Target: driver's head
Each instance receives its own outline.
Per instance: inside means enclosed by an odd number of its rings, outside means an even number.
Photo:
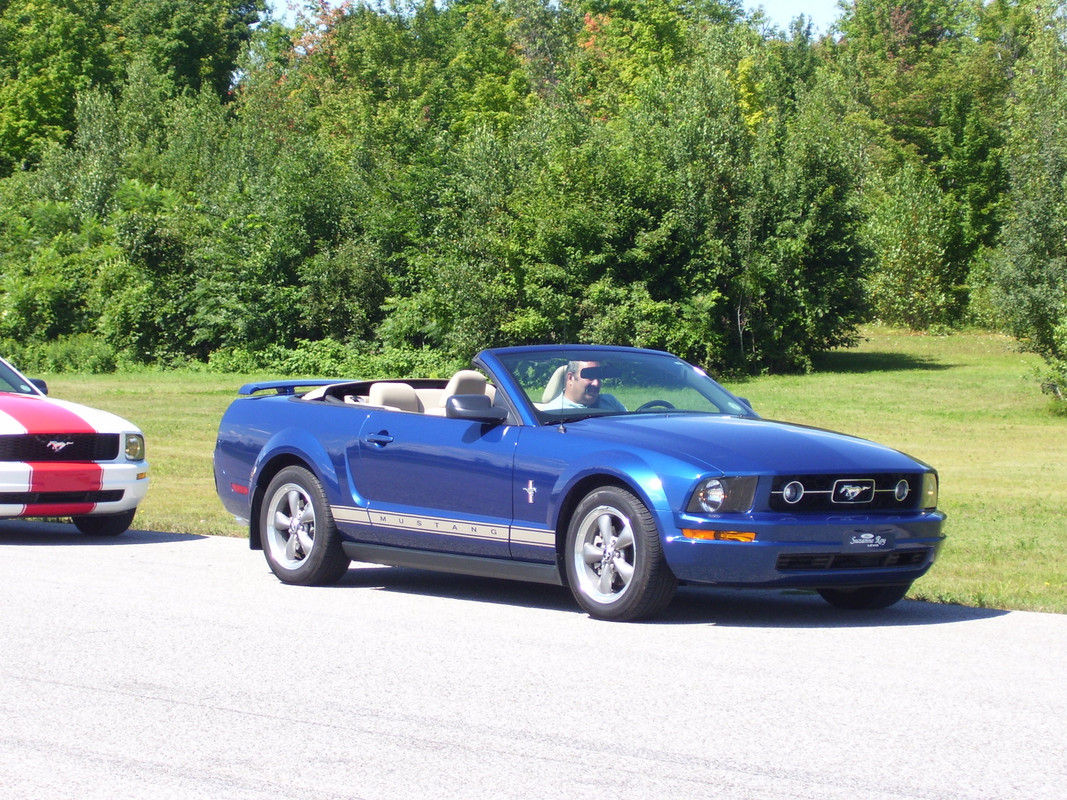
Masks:
[[[582,377],[582,370],[588,367],[598,367],[600,362],[592,361],[570,361],[567,368],[564,394],[569,400],[584,406],[590,406],[595,405],[599,398],[601,386],[600,378],[592,378]]]

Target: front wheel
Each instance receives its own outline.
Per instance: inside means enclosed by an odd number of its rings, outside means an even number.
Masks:
[[[678,582],[664,559],[654,519],[643,503],[630,492],[618,487],[603,487],[592,492],[583,499],[575,511],[568,529],[565,564],[570,589],[580,606],[593,617],[609,620],[626,621],[648,618],[662,611],[672,598]]]
[[[305,468],[292,466],[281,470],[269,484],[260,517],[260,529],[265,557],[273,573],[285,583],[304,585],[327,585],[337,582],[348,569],[350,561],[343,552],[338,531],[321,485],[315,476]]]
[[[128,530],[135,516],[136,509],[132,509],[115,514],[82,516],[72,517],[72,522],[81,533],[90,536],[117,536]]]
[[[889,607],[904,598],[910,588],[911,583],[899,585],[869,586],[845,589],[831,588],[817,589],[820,596],[831,605],[835,607],[850,610],[875,610]]]

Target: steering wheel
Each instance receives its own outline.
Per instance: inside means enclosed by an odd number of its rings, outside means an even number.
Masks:
[[[653,399],[639,406],[634,412],[637,413],[657,408],[662,408],[668,410],[672,410],[676,408],[673,404],[668,401],[660,399]]]

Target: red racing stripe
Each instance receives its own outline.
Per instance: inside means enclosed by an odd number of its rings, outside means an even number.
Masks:
[[[66,492],[97,491],[101,489],[103,473],[99,466],[91,462],[44,463],[38,462],[31,462],[30,492]],[[39,515],[53,515],[62,516],[88,513],[94,509],[95,503],[41,504],[28,504],[25,512],[26,516]]]
[[[0,400],[0,410],[9,415],[30,434],[96,433],[95,429],[81,417],[72,411],[36,397],[29,396],[5,395]],[[30,462],[30,492],[63,492],[96,491],[102,487],[103,469],[93,462]],[[22,513],[26,516],[61,516],[87,514],[95,508],[95,503],[39,504],[28,504]]]
[[[36,396],[25,396],[6,394],[0,398],[0,410],[9,415],[25,428],[28,434],[45,433],[95,433],[95,429],[76,413]]]

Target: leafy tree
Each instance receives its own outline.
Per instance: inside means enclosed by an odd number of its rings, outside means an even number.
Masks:
[[[945,223],[951,201],[941,193],[931,172],[920,163],[910,162],[897,172],[884,178],[876,189],[873,181],[868,185],[865,199],[869,208],[869,216],[865,230],[866,238],[872,252],[876,254],[867,286],[873,316],[886,323],[924,330],[949,320],[953,288],[941,269],[948,246],[948,227]]]
[[[1054,360],[1062,331],[1060,144],[1056,16],[1013,0],[862,0],[844,10],[840,39],[815,40],[802,17],[785,33],[746,20],[736,0],[408,0],[307,4],[296,25],[256,24],[262,0],[0,0],[0,336],[22,332],[31,346],[63,342],[62,352],[168,363],[185,359],[286,368],[397,364],[444,369],[486,345],[575,339],[663,347],[720,371],[807,369],[817,351],[851,343],[869,305],[878,317],[921,328],[961,319],[968,285],[995,295],[1017,334]]]
[[[760,137],[753,164],[754,189],[745,201],[745,245],[740,291],[731,293],[737,299],[735,318],[739,341],[746,354],[745,367],[777,370],[810,369],[812,356],[828,348],[853,344],[866,309],[863,282],[867,269],[860,237],[862,220],[858,198],[861,128],[853,119],[856,113],[838,78],[825,74],[797,98],[797,112],[766,126]]]
[[[238,59],[245,44],[250,40],[252,29],[267,8],[264,0],[122,0],[116,0],[111,11],[119,31],[119,44],[127,64],[143,60],[168,77],[176,91],[210,89],[219,97],[227,97],[231,88]]]
[[[1011,182],[1009,219],[1003,231],[1003,249],[995,260],[994,279],[1002,299],[1000,306],[1014,335],[1030,350],[1045,357],[1062,398],[1067,381],[1067,18],[1062,5],[1051,8],[1040,6],[1034,9],[1034,35],[1027,54],[1018,64],[1018,78],[1013,84],[1018,97],[1013,109],[1008,148]]]
[[[682,0],[584,0],[574,4],[575,10],[582,15],[582,28],[577,38],[573,71],[576,96],[581,97],[590,114],[596,118],[610,117],[634,101],[636,92],[651,76],[662,73],[687,60],[692,20],[687,13],[687,3]]]
[[[94,85],[109,84],[114,77],[106,31],[105,4],[95,0],[8,0],[0,6],[0,177],[10,174],[14,169],[38,163],[45,149],[52,143],[65,144],[73,132],[77,93]]]

